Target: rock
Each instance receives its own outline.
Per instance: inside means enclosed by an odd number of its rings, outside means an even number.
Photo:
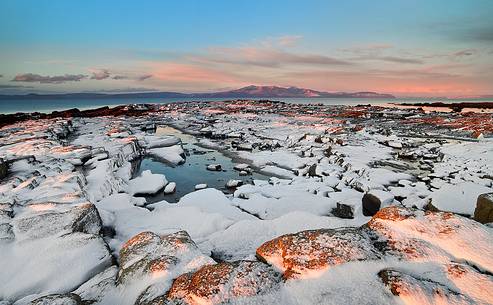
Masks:
[[[171,194],[175,192],[176,190],[176,183],[174,182],[169,182],[164,189],[164,194]]]
[[[436,207],[433,205],[431,200],[429,200],[429,202],[427,204],[423,206],[423,210],[427,211],[436,212],[440,212],[440,210]]]
[[[351,205],[339,203],[337,203],[337,207],[333,209],[332,209],[331,213],[335,216],[340,218],[349,219],[353,219],[354,217],[354,207]]]
[[[373,240],[378,241],[374,244],[385,254],[412,261],[445,260],[464,261],[490,273],[493,269],[493,236],[487,227],[473,220],[454,214],[446,212],[437,212],[425,211],[397,206],[390,206],[380,210],[364,227]]]
[[[315,163],[311,165],[310,166],[307,173],[309,177],[314,177],[318,176],[316,172],[317,166],[317,164]]]
[[[190,237],[186,231],[180,231],[175,233],[160,236],[152,232],[143,232],[136,235],[127,241],[122,247],[120,251],[120,267],[117,280],[119,284],[123,284],[141,280],[145,278],[158,278],[166,275],[170,270],[175,269],[179,263],[184,265],[193,260],[193,265],[197,268],[203,265],[213,263],[212,258],[203,255]]]
[[[478,131],[474,131],[471,135],[472,138],[476,139],[480,139],[484,138],[484,136],[482,132]]]
[[[235,164],[233,168],[238,171],[247,171],[250,167],[250,165],[249,164],[241,163],[239,164]]]
[[[81,298],[77,295],[73,293],[68,293],[66,294],[54,294],[43,296],[32,301],[27,304],[29,305],[81,305],[83,304]]]
[[[298,233],[284,235],[276,238],[263,244],[257,249],[256,254],[260,260],[273,265],[278,269],[282,271],[284,279],[308,277],[324,271],[333,266],[352,261],[378,259],[380,255],[365,235],[365,232],[357,228],[342,228],[340,229],[323,229],[303,231]]]
[[[148,154],[157,159],[169,163],[174,166],[175,165],[179,165],[185,163],[186,159],[186,156],[181,144],[179,145],[175,145],[166,147],[152,148],[148,150]]]
[[[365,194],[362,198],[362,208],[364,216],[372,216],[376,214],[382,207],[389,204],[393,202],[394,197],[391,193],[379,190],[372,190]]]
[[[149,170],[144,170],[140,176],[130,180],[129,183],[129,192],[134,195],[155,194],[165,187],[168,182],[165,176],[161,174],[154,174]]]
[[[207,170],[212,171],[221,171],[222,167],[220,164],[210,164],[207,166]]]
[[[91,202],[73,206],[57,205],[50,203],[43,204],[37,204],[29,205],[23,212],[18,214],[16,218],[12,221],[13,228],[17,239],[34,239],[57,236],[76,232],[80,232],[92,234],[98,234],[102,226],[102,221],[96,208]]]
[[[205,304],[223,304],[233,302],[237,299],[252,296],[262,295],[278,288],[281,279],[281,275],[269,266],[260,262],[250,261],[234,261],[205,266],[193,273],[184,274],[176,278],[166,296],[166,301],[179,303],[190,304],[204,303]]]
[[[403,146],[401,142],[395,141],[388,141],[387,140],[386,145],[392,148],[401,149]]]
[[[2,179],[6,177],[8,172],[8,163],[6,162],[1,158],[0,159],[0,179]]]
[[[76,232],[57,236],[49,236],[44,238],[28,239],[17,241],[17,235],[15,240],[7,244],[2,244],[0,267],[0,298],[5,299],[20,299],[35,292],[41,295],[51,293],[62,293],[73,290],[110,265],[112,258],[107,245],[103,239],[97,235]]]
[[[378,276],[387,287],[393,295],[397,296],[404,304],[414,304],[417,302],[424,305],[443,304],[489,304],[493,297],[493,281],[486,275],[480,274],[470,267],[455,263],[449,263],[444,265],[441,269],[433,269],[427,272],[423,272],[416,275],[408,271],[404,271],[393,269],[385,269],[379,272]],[[468,289],[463,283],[474,283],[483,287],[480,290]],[[445,282],[439,279],[446,278]]]
[[[249,175],[249,172],[245,171],[240,171],[239,176],[245,176]]]
[[[238,144],[236,147],[237,150],[246,151],[252,151],[253,149],[253,148],[252,144],[248,143],[240,143],[242,144]]]
[[[243,181],[241,180],[230,179],[226,184],[226,187],[229,188],[235,188],[242,185],[243,183]]]
[[[486,193],[478,196],[476,207],[474,211],[474,219],[479,222],[484,223],[482,224],[493,222],[493,193]]]
[[[204,189],[208,187],[207,184],[203,183],[201,184],[199,184],[195,185],[195,190],[199,190]]]
[[[117,266],[114,265],[99,273],[77,288],[73,293],[77,294],[82,300],[83,304],[90,304],[97,303],[109,292],[116,288],[116,278],[118,270]]]
[[[10,240],[14,238],[14,234],[12,228],[12,226],[8,223],[1,223],[0,226],[0,243],[2,240],[5,241]]]

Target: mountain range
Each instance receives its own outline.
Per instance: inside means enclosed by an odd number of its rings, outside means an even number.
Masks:
[[[0,95],[0,99],[51,99],[55,98],[60,99],[83,98],[396,98],[390,94],[384,94],[373,92],[327,92],[295,87],[263,86],[250,85],[239,89],[225,91],[206,93],[190,93],[168,92],[151,92],[129,93],[119,93],[115,94],[105,93],[73,93],[51,94],[40,94],[10,95]]]

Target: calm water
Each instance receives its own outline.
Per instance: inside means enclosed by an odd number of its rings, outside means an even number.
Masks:
[[[209,98],[205,99],[197,98],[114,98],[97,99],[37,99],[15,100],[0,100],[0,113],[4,114],[20,112],[51,112],[55,110],[62,110],[76,108],[81,110],[106,106],[115,106],[124,104],[139,103],[148,103],[165,104],[177,102],[194,101],[221,101],[225,98]],[[300,103],[304,104],[313,103],[321,103],[335,105],[377,104],[383,104],[391,102],[397,103],[400,102],[419,102],[444,101],[440,100],[408,98],[402,99],[362,99],[348,98],[344,99],[338,98],[274,98],[270,100],[278,100],[290,103]],[[462,100],[445,100],[444,102],[451,103],[456,102],[471,101],[464,99]],[[489,101],[493,102],[493,99],[484,99],[479,101]]]
[[[247,176],[239,176],[239,172],[233,169],[235,162],[230,158],[215,150],[203,148],[197,145],[197,138],[170,127],[158,127],[156,134],[167,135],[174,135],[180,137],[183,143],[183,148],[188,152],[185,163],[174,167],[166,163],[160,162],[149,157],[142,159],[135,172],[135,176],[139,175],[145,170],[150,170],[154,173],[164,174],[169,182],[176,182],[177,186],[175,194],[164,195],[163,192],[151,197],[146,197],[148,202],[155,202],[163,199],[169,202],[177,202],[180,197],[195,190],[195,185],[205,183],[210,187],[219,189],[226,193],[234,191],[226,188],[225,184],[231,179],[241,180],[245,183],[252,183],[253,179],[267,180],[272,176],[268,176],[255,172]],[[209,164],[221,164],[223,171],[210,171],[205,168]],[[193,152],[201,152],[201,154],[197,154]]]

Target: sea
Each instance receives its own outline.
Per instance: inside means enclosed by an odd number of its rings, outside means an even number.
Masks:
[[[151,104],[164,104],[195,101],[215,101],[232,100],[224,98],[122,98],[85,98],[83,99],[15,99],[11,100],[5,99],[0,100],[0,114],[9,114],[21,112],[34,112],[49,113],[56,110],[65,110],[75,108],[82,110],[96,108],[106,106],[113,107],[126,104],[138,104],[142,103]],[[493,102],[493,99],[442,99],[414,98],[376,99],[354,98],[285,98],[273,97],[271,98],[261,98],[266,101],[266,99],[296,104],[297,103],[301,104],[320,103],[331,105],[351,105],[366,104],[379,105],[391,103],[403,103],[436,102],[452,103],[473,101],[476,102]]]

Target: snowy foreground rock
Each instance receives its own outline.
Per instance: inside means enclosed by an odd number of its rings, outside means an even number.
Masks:
[[[282,103],[237,101],[228,103],[178,103],[160,106],[145,106],[146,116],[106,116],[87,118],[30,120],[2,127],[0,137],[0,304],[120,304],[124,305],[181,304],[493,304],[493,202],[493,143],[490,138],[492,118],[486,114],[426,114],[420,111],[361,106],[290,105]],[[153,196],[165,196],[180,188],[181,179],[144,170],[139,176],[135,171],[141,158],[149,157],[179,168],[189,154],[176,134],[151,133],[158,124],[169,124],[196,135],[201,145],[219,149],[243,162],[228,168],[221,160],[204,160],[202,167],[210,165],[210,175],[231,174],[223,183],[225,193],[207,186],[203,177],[185,177],[198,189],[184,196],[175,203],[148,201]],[[273,175],[269,180],[245,179],[259,171]],[[480,140],[470,137],[471,128],[479,128],[483,136]],[[469,124],[468,120],[481,120],[482,124]]]

